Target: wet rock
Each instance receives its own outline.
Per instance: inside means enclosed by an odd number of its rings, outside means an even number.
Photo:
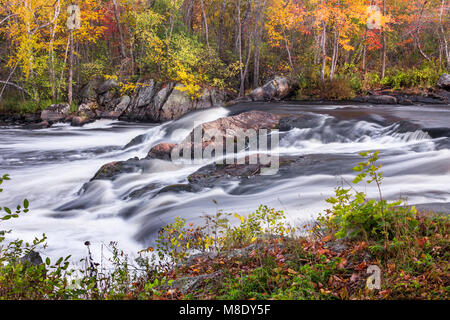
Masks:
[[[288,98],[294,94],[297,87],[296,82],[288,78],[284,77],[275,77],[275,78],[262,86],[252,91],[249,96],[254,101],[262,101],[279,100]]]
[[[24,129],[29,129],[33,130],[40,129],[48,128],[52,125],[50,123],[46,121],[41,121],[43,122],[29,124],[25,125]]]
[[[175,185],[170,185],[163,188],[159,191],[158,191],[157,195],[159,195],[165,193],[171,193],[190,192],[195,192],[199,190],[194,186],[190,184],[173,184]]]
[[[150,150],[148,154],[148,158],[158,159],[163,160],[171,160],[171,153],[173,149],[176,145],[171,143],[162,143],[155,146]]]
[[[284,117],[280,119],[278,127],[280,131],[289,131],[295,128],[303,129],[306,128],[312,128],[320,124],[323,118],[318,115],[310,113],[304,113],[306,114],[292,116]]]
[[[398,104],[407,106],[410,105],[414,105],[413,101],[408,98],[406,98],[401,96],[397,98],[398,100]]]
[[[71,126],[81,127],[82,126],[88,123],[95,121],[94,119],[84,116],[76,116],[72,118],[71,122]]]
[[[450,90],[450,74],[443,73],[445,74],[442,74],[437,83],[437,85],[438,87],[446,90]]]
[[[279,165],[273,164],[276,171],[269,175],[260,174],[267,168],[272,165],[271,160],[262,162],[258,159],[257,163],[248,161],[248,157],[245,158],[245,164],[220,164],[214,163],[202,167],[188,177],[188,181],[198,190],[223,186],[229,194],[252,194],[264,191],[267,185],[272,183],[276,184],[281,179],[288,179],[300,176],[307,176],[319,172],[329,175],[337,175],[344,170],[351,170],[354,162],[358,160],[357,155],[327,155],[313,154],[302,156],[280,156],[277,160]],[[336,165],[333,168],[329,165],[331,162]],[[238,184],[230,184],[231,181],[238,182]]]
[[[138,199],[145,195],[146,194],[151,192],[152,191],[161,187],[161,184],[157,183],[152,183],[148,185],[147,185],[144,187],[134,191],[129,194],[127,198],[132,199]]]
[[[42,111],[40,116],[43,121],[54,122],[62,121],[66,118],[70,111],[70,106],[66,103],[62,104],[54,104],[45,110]]]
[[[397,127],[397,132],[402,133],[410,132],[414,132],[422,129],[422,127],[416,124],[409,121],[403,120],[401,121],[399,121]]]
[[[147,136],[146,134],[142,134],[142,135],[137,136],[131,140],[128,144],[124,146],[124,150],[132,147],[135,146],[139,145],[145,142],[147,138]]]
[[[22,117],[23,121],[29,123],[36,123],[41,121],[40,113],[26,113],[22,115]]]
[[[124,161],[117,161],[105,164],[100,168],[91,180],[91,181],[96,180],[113,180],[123,173],[132,173],[137,172],[143,169],[143,163],[141,163],[137,157]]]
[[[181,143],[176,145],[165,143],[160,144],[152,148],[149,153],[148,157],[166,160],[172,159],[172,151],[178,152],[180,156],[184,156],[183,154],[185,150],[191,153],[192,158],[195,148],[199,147],[203,151],[208,147],[211,147],[213,157],[215,153],[214,147],[221,147],[225,149],[224,138],[235,142],[235,149],[237,148],[237,136],[247,133],[251,130],[256,133],[261,129],[266,129],[268,130],[277,128],[280,119],[282,115],[259,111],[250,111],[233,116],[221,118],[210,122],[205,123],[193,130]],[[197,130],[203,130],[201,146],[195,146],[194,133]],[[216,134],[220,134],[223,141],[216,140]],[[242,150],[236,150],[237,152]]]
[[[268,165],[262,165],[259,163],[250,163],[246,158],[246,164],[218,164],[216,163],[205,166],[201,168],[194,173],[189,176],[188,180],[191,184],[195,184],[200,182],[204,183],[207,179],[212,181],[218,180],[215,178],[228,177],[248,177],[252,176],[259,175],[262,167],[268,167]]]
[[[449,128],[443,127],[445,128],[426,128],[422,129],[423,131],[428,133],[433,139],[444,137],[450,137],[450,128]]]
[[[19,262],[23,264],[29,264],[33,266],[38,266],[42,264],[43,264],[43,262],[42,258],[38,252],[32,251],[23,256],[24,257],[19,258]]]
[[[397,98],[394,97],[389,95],[371,95],[373,96],[369,96],[365,97],[365,102],[375,104],[397,104]]]

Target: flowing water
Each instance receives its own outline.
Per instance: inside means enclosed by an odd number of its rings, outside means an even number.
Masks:
[[[262,204],[284,210],[289,220],[296,224],[311,218],[328,206],[323,199],[333,194],[333,188],[345,181],[351,181],[353,174],[351,169],[358,161],[358,151],[380,150],[384,173],[383,192],[388,200],[406,196],[409,204],[431,203],[444,204],[450,202],[450,110],[449,106],[431,106],[307,105],[296,103],[260,103],[239,105],[229,109],[215,108],[191,113],[180,119],[160,125],[127,123],[117,121],[101,120],[80,128],[62,124],[41,130],[25,130],[18,127],[0,127],[0,174],[9,173],[12,179],[4,184],[5,191],[0,194],[0,204],[13,207],[27,197],[30,201],[31,212],[3,223],[1,228],[14,229],[9,237],[30,240],[44,232],[48,238],[48,247],[43,255],[53,257],[71,254],[76,258],[84,257],[86,252],[83,243],[87,240],[91,241],[94,254],[99,254],[100,244],[116,240],[124,250],[135,252],[151,244],[160,228],[178,216],[184,217],[190,222],[200,222],[201,216],[222,209],[227,212],[249,213]],[[83,187],[104,163],[146,156],[151,147],[161,142],[179,142],[198,124],[253,109],[285,114],[309,114],[311,119],[304,127],[280,134],[280,155],[312,155],[322,160],[286,173],[250,179],[233,180],[193,193],[189,192],[156,194],[162,187],[172,184],[187,183],[187,177],[209,161],[198,165],[173,163],[156,159],[147,161],[145,170],[136,173],[124,174],[113,181],[96,180]],[[146,138],[140,144],[124,149],[126,144],[142,133]],[[370,185],[361,187],[372,196],[376,196],[376,190]],[[153,186],[139,197],[131,195],[147,186]]]

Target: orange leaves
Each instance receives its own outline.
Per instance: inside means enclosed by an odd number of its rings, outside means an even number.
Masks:
[[[424,238],[420,238],[416,240],[417,245],[421,248],[423,248],[426,243],[428,243],[428,237],[422,237]]]
[[[363,261],[354,268],[356,270],[361,271],[367,268],[368,264],[367,265],[366,261]]]
[[[266,26],[269,37],[270,44],[275,47],[281,47],[290,42],[289,37],[286,36],[286,33],[292,30],[299,28],[305,13],[300,4],[289,0],[276,0],[267,8],[267,19]]]

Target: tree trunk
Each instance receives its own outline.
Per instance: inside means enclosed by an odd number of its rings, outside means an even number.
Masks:
[[[204,8],[203,0],[200,0],[202,14],[204,22],[205,32],[205,36],[208,49],[209,50],[210,50],[209,39],[208,25],[207,20],[206,14]]]
[[[226,0],[223,0],[221,10],[219,21],[218,41],[218,49],[219,57],[222,58],[223,58],[223,35],[224,29],[223,31],[224,25],[224,20],[226,9]]]
[[[68,89],[68,103],[70,107],[72,103],[72,97],[73,93],[72,90],[73,70],[73,30],[70,30],[70,36],[69,34],[70,42],[70,51],[69,66],[69,70]]]
[[[327,38],[326,29],[326,23],[325,20],[322,24],[323,29],[322,32],[321,42],[322,54],[322,60],[321,75],[321,79],[323,85],[325,81],[325,72],[327,55],[326,54],[326,36]]]
[[[442,21],[443,11],[444,13],[444,8],[446,0],[442,0],[441,4],[440,15],[440,20],[439,18],[440,24],[440,30],[442,34],[443,40],[443,44],[446,60],[447,65],[447,69],[450,69],[450,53],[448,48],[448,44]]]
[[[383,79],[385,78],[386,66],[386,57],[387,45],[385,27],[383,23],[382,30],[382,63],[381,78]],[[386,0],[383,0],[383,9],[382,7],[383,13],[383,17],[387,16],[386,15]]]
[[[120,10],[119,6],[117,2],[119,0],[113,0],[114,10],[114,14],[118,30],[119,39],[120,43],[120,54],[122,58],[126,58],[126,53],[124,39],[123,33],[120,21]]]

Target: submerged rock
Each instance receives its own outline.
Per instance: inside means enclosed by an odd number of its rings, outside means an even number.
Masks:
[[[146,134],[142,134],[138,136],[137,136],[134,138],[127,144],[123,147],[124,150],[138,145],[144,143],[146,140],[147,136]]]
[[[117,161],[108,163],[102,166],[97,172],[91,180],[91,181],[96,180],[114,180],[118,176],[124,173],[132,173],[140,171],[142,168],[142,164],[137,157],[124,161]]]
[[[51,123],[50,123],[47,121],[42,121],[38,123],[34,123],[28,124],[25,126],[25,129],[29,129],[34,130],[39,129],[43,129],[51,127]]]

